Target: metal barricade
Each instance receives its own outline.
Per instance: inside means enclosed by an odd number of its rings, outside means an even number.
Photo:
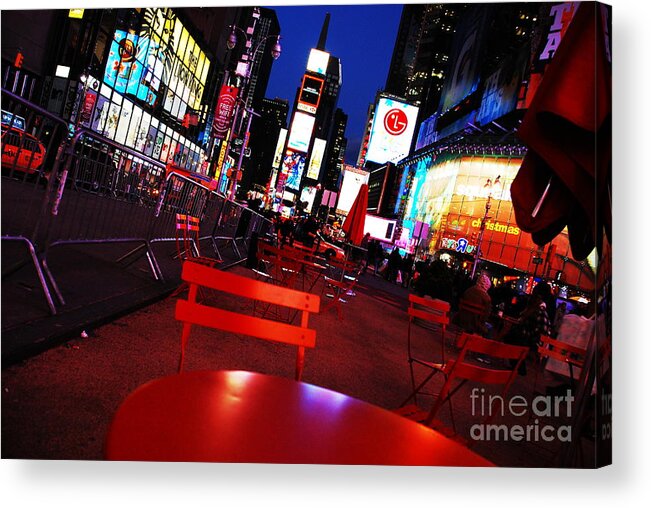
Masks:
[[[241,216],[244,208],[236,202],[228,200],[224,202],[220,219],[216,229],[213,235],[216,242],[230,246],[239,260],[242,256],[236,242],[236,235]]]
[[[200,218],[200,227],[203,232],[207,231],[218,218],[213,219],[207,215],[212,215],[219,195],[193,179],[175,172],[170,172],[167,176],[158,201],[155,213],[155,220],[149,233],[150,243],[167,242],[177,241],[176,215],[180,213]],[[203,236],[200,240],[210,238],[212,236]],[[199,252],[199,246],[195,246],[195,251]]]
[[[201,221],[201,225],[202,231],[207,231],[211,233],[205,235],[201,235],[200,241],[209,241],[212,249],[218,259],[223,259],[219,247],[217,239],[217,235],[225,208],[228,201],[226,196],[213,191],[207,201]]]
[[[117,259],[118,263],[130,264],[144,254],[153,277],[163,281],[164,275],[152,248],[152,242],[176,241],[176,213],[199,216],[201,233],[199,241],[208,241],[220,260],[220,241],[230,245],[238,259],[243,259],[237,241],[247,242],[253,233],[270,224],[263,217],[207,187],[205,183],[174,172],[167,174],[164,164],[87,129],[78,129],[70,139],[67,122],[18,96],[3,90],[2,173],[2,240],[25,245],[29,254],[26,260],[3,252],[3,279],[31,262],[37,274],[51,313],[56,314],[57,309],[53,295],[62,306],[66,302],[48,265],[48,253],[56,247],[75,244],[135,243],[136,247]]]
[[[26,247],[28,256],[21,249],[3,248],[3,281],[27,264],[32,263],[51,313],[56,314],[56,309],[51,290],[41,265],[41,260],[49,219],[49,209],[55,186],[54,176],[58,173],[62,148],[68,134],[68,123],[44,109],[6,90],[2,90],[2,217],[1,221],[2,241]]]
[[[68,145],[64,154],[65,162],[56,176],[56,188],[47,235],[46,250],[43,256],[42,263],[61,303],[65,302],[47,262],[47,254],[53,247],[76,244],[136,243],[137,247],[117,261],[127,260],[135,254],[144,252],[154,279],[163,279],[162,274],[149,243],[150,233],[154,219],[154,211],[159,198],[159,189],[166,169],[162,163],[85,129],[79,129]]]

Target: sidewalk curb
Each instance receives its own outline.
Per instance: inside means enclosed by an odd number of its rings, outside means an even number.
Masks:
[[[112,296],[104,300],[91,303],[87,306],[27,323],[2,332],[2,354],[1,365],[2,369],[26,360],[49,349],[62,345],[72,338],[79,337],[82,331],[96,328],[168,297],[178,287],[178,283],[166,283],[160,287],[150,286]]]

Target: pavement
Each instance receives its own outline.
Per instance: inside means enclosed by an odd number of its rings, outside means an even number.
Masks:
[[[122,261],[117,261],[139,245],[126,243],[70,244],[55,247],[48,253],[47,262],[66,304],[57,307],[56,316],[51,313],[25,246],[22,242],[2,242],[2,367],[8,366],[79,336],[84,330],[92,329],[159,300],[170,294],[180,283],[180,263],[176,257],[176,247],[174,242],[153,243],[152,248],[164,276],[164,280],[156,280],[142,251]],[[235,255],[230,243],[221,242],[217,245],[225,266],[242,261]],[[205,246],[203,254],[216,256]],[[245,250],[241,242],[239,248]]]
[[[2,283],[2,459],[102,460],[104,439],[113,414],[125,397],[142,383],[177,372],[181,326],[173,317],[176,300],[185,296],[173,293],[179,285],[180,265],[173,244],[157,245],[156,255],[166,280],[154,281],[144,257],[126,266],[115,261],[130,248],[124,245],[67,245],[47,258],[67,303],[55,316],[50,315],[29,264],[12,273]],[[347,394],[390,410],[397,409],[412,390],[406,352],[407,299],[409,290],[369,273],[363,274],[339,321],[333,308],[309,319],[317,334],[316,348],[306,351],[303,381]],[[295,350],[287,346],[195,328],[186,353],[186,369],[245,369],[292,378]],[[558,445],[538,442],[529,443],[478,441],[473,450],[500,466],[546,466],[552,464]],[[465,388],[455,400],[454,412],[460,440],[467,442],[473,419],[469,391]],[[255,276],[225,243],[219,246],[224,260],[222,267],[247,277]],[[413,342],[425,353],[432,347],[432,330],[418,326],[414,328]],[[531,376],[518,378],[512,394],[531,394]],[[417,399],[421,408],[430,408],[433,398],[425,396]],[[440,424],[450,428],[449,411],[442,410]],[[442,380],[432,380],[432,393],[440,389]],[[448,330],[448,344],[454,341],[454,330]],[[505,423],[519,423],[507,414]],[[318,283],[313,292],[321,294],[322,286]],[[3,264],[9,259],[3,245]]]

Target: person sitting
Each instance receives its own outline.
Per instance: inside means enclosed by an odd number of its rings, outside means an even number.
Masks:
[[[552,326],[548,316],[546,300],[550,293],[549,284],[542,282],[534,287],[526,307],[520,316],[517,324],[513,326],[502,341],[507,344],[529,347],[532,352],[535,352],[539,344],[541,335],[551,336]],[[519,368],[519,375],[526,375],[526,365],[523,361]]]
[[[466,290],[461,297],[459,310],[452,322],[467,332],[479,334],[489,339],[492,334],[492,328],[487,321],[490,315],[492,307],[492,301],[488,291],[491,286],[490,278],[483,272],[478,278],[475,284]],[[478,309],[476,311],[462,304],[467,303]]]

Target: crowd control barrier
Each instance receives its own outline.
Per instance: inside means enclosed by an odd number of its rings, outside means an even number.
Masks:
[[[173,171],[167,172],[164,164],[84,128],[77,128],[70,137],[68,122],[9,92],[2,90],[3,121],[2,188],[2,241],[22,242],[29,254],[28,259],[3,268],[3,280],[31,261],[38,276],[51,313],[56,314],[58,305],[65,305],[65,299],[48,264],[48,254],[54,249],[65,245],[116,243],[133,244],[133,248],[115,261],[127,265],[144,254],[153,278],[162,281],[165,276],[152,248],[153,242],[176,241],[176,213],[182,213],[200,217],[200,242],[205,242],[219,259],[224,245],[230,244],[237,259],[243,259],[237,242],[246,244],[251,235],[269,227],[270,222],[260,215],[208,188],[204,182]]]
[[[1,235],[3,246],[10,244],[20,246],[14,255],[7,255],[7,250],[3,249],[2,281],[30,262],[35,271],[50,311],[56,313],[52,292],[41,264],[40,253],[45,246],[55,180],[52,176],[58,174],[63,144],[68,134],[67,122],[21,97],[2,89],[2,174],[1,197]]]

